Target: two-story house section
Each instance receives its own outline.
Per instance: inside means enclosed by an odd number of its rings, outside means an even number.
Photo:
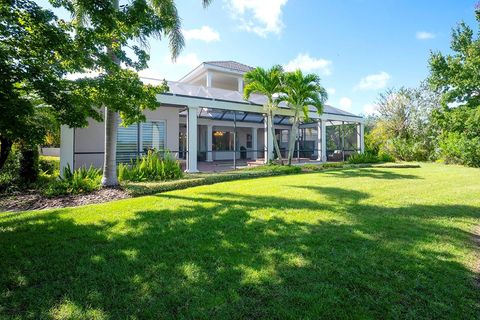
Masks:
[[[287,106],[281,105],[274,118],[275,137],[268,131],[263,106],[266,99],[263,95],[252,95],[248,101],[243,99],[244,74],[253,68],[234,61],[210,61],[204,62],[177,81],[168,81],[169,91],[157,96],[159,108],[145,113],[147,121],[126,127],[119,126],[117,141],[117,162],[126,162],[137,157],[151,149],[162,151],[167,150],[180,159],[187,171],[231,169],[233,165],[242,166],[250,162],[266,162],[273,157],[273,138],[278,140],[282,153],[286,154],[291,126],[291,112]],[[363,151],[363,117],[327,105],[320,116],[313,107],[310,113],[310,122],[301,124],[295,148],[295,157],[302,161],[336,161],[345,159],[350,153]],[[104,124],[91,119],[87,128],[70,128],[63,125],[61,135],[61,166],[68,164],[74,168],[91,165],[103,167],[104,141]]]

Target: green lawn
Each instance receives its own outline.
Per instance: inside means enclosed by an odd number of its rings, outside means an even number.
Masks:
[[[78,208],[37,212],[0,214],[0,318],[118,319],[173,318],[187,319],[320,318],[382,318],[479,319],[480,289],[475,287],[476,248],[472,238],[480,217],[480,169],[423,164],[421,169],[348,169],[326,172],[228,182],[150,196]]]

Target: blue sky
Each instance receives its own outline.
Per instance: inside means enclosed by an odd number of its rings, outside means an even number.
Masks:
[[[323,86],[329,90],[329,104],[358,114],[371,112],[378,94],[389,87],[415,86],[428,76],[428,58],[431,50],[449,51],[451,28],[462,20],[476,29],[473,9],[477,1],[461,0],[440,1],[422,0],[344,0],[340,1],[324,0],[214,0],[210,8],[202,9],[201,0],[184,0],[176,2],[182,21],[187,45],[175,64],[170,60],[166,41],[152,40],[149,49],[151,57],[149,68],[141,73],[145,76],[176,81],[202,61],[217,60],[234,60],[253,66],[269,67],[274,64],[281,64],[290,69],[299,67],[306,72],[315,72],[321,76]],[[38,4],[45,5],[48,0],[38,0]]]

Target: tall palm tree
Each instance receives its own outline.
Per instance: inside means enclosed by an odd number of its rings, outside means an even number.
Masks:
[[[148,0],[146,5],[142,1],[134,0],[129,2],[128,6],[141,8],[145,5],[144,12],[149,11],[153,12],[154,16],[162,22],[149,20],[148,15],[144,21],[144,27],[137,25],[136,34],[136,38],[143,44],[147,44],[149,36],[160,38],[164,36],[168,38],[171,55],[173,61],[177,58],[184,46],[184,40],[181,28],[181,19],[178,14],[174,0]],[[119,115],[117,111],[111,109],[105,106],[105,113],[104,117],[105,127],[105,141],[104,164],[102,182],[102,186],[114,186],[118,185],[117,175],[116,154],[116,148],[118,124]],[[90,2],[78,0],[72,0],[72,7],[74,19],[80,24],[84,25],[91,18],[90,14],[96,10]],[[115,53],[114,47],[119,45],[114,38],[105,49],[113,63],[120,66],[121,62]],[[110,1],[114,11],[120,11],[119,0],[105,0],[106,2]],[[201,0],[204,7],[206,7],[214,0]],[[96,19],[97,24],[100,19]]]
[[[247,101],[253,93],[262,94],[266,96],[267,100],[264,107],[267,117],[267,130],[271,130],[271,134],[273,138],[274,146],[276,152],[279,160],[282,164],[283,162],[277,139],[275,137],[275,130],[273,121],[275,112],[278,108],[278,99],[275,97],[281,92],[281,76],[283,72],[283,68],[279,65],[275,65],[269,69],[265,69],[258,67],[248,72],[244,76],[245,82],[246,84],[244,88],[244,97]]]
[[[319,76],[315,74],[308,74],[304,75],[301,70],[295,70],[297,71],[284,73],[281,80],[282,84],[282,94],[279,98],[279,101],[284,101],[294,113],[291,133],[290,134],[288,148],[288,164],[290,165],[292,160],[298,128],[300,121],[304,119],[309,120],[309,106],[314,106],[319,114],[323,113],[324,104],[327,99],[327,91],[321,86]]]

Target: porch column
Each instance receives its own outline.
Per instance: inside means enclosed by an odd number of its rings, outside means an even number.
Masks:
[[[197,116],[198,106],[188,106],[187,127],[187,143],[188,147],[187,152],[188,150],[187,157],[187,167],[186,172],[193,173],[198,172],[197,165]]]
[[[264,125],[265,131],[265,163],[267,163],[271,160],[273,160],[273,140],[274,138],[271,131],[271,127],[274,125],[269,117],[265,115],[264,117],[264,121],[265,127]]]
[[[321,130],[321,160],[322,162],[326,162],[327,160],[327,156],[326,133],[326,122],[325,120],[321,120],[320,122]]]
[[[359,153],[364,153],[364,125],[363,123],[359,123],[358,125],[357,123],[357,148]]]
[[[268,124],[267,117],[268,116],[264,115],[264,163],[267,163],[268,161],[268,153],[267,149],[268,139]]]
[[[258,148],[258,140],[257,138],[258,128],[254,127],[253,126],[251,134],[252,136],[252,150],[253,148],[252,160],[257,160]]]
[[[206,75],[206,86],[207,88],[212,87],[212,74],[209,72],[207,72]]]
[[[317,157],[317,161],[322,161],[322,127],[321,120],[318,120],[317,125],[317,136],[316,141]]]
[[[238,90],[241,94],[242,92],[243,94],[244,84],[243,78],[238,78],[237,81],[238,86]]]
[[[60,175],[63,176],[64,169],[69,165],[71,170],[74,170],[74,136],[75,132],[74,129],[66,125],[61,125],[60,148]]]
[[[213,126],[214,125],[207,125],[207,153],[206,160],[207,162],[211,162],[213,161],[212,144]]]

